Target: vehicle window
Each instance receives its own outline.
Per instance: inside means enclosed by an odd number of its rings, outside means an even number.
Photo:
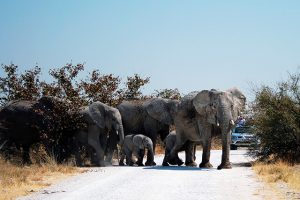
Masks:
[[[237,127],[234,129],[234,133],[250,133],[251,132],[251,128],[249,127]]]

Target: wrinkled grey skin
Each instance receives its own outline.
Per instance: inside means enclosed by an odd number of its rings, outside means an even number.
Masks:
[[[141,134],[136,134],[138,135],[129,135],[125,136],[124,143],[122,147],[122,154],[120,160],[119,165],[124,165],[124,159],[126,155],[126,164],[130,166],[132,166],[135,164],[132,160],[132,154],[136,155],[138,159],[137,165],[140,166],[144,166],[143,161],[143,157],[145,149],[147,149],[149,153],[150,157],[147,157],[147,160],[146,165],[151,166],[155,165],[154,160],[153,144],[151,139],[150,138],[146,136]]]
[[[172,159],[174,160],[168,161],[167,160],[167,159],[170,155],[171,151],[176,144],[176,133],[175,131],[171,131],[167,137],[166,137],[164,141],[165,147],[165,154],[162,165],[165,166],[169,166],[169,164],[174,165],[176,165],[181,166],[183,163],[182,158],[181,160],[178,156],[178,154],[176,154],[176,157]],[[179,151],[186,151],[186,154],[193,150],[187,148],[192,147],[194,146],[190,144],[190,141],[187,141],[182,147]]]
[[[121,116],[118,110],[103,103],[99,102],[94,102],[89,106],[83,107],[80,113],[83,117],[84,121],[87,123],[87,127],[79,130],[75,135],[75,140],[77,143],[77,147],[79,147],[79,144],[87,144],[93,148],[96,153],[96,164],[100,166],[105,166],[104,157],[105,152],[105,148],[111,148],[106,157],[106,161],[111,162],[112,154],[113,151],[116,147],[117,143],[122,144],[124,140],[124,134]],[[81,166],[82,162],[80,156],[79,151],[76,151],[75,153],[77,165]]]
[[[117,107],[120,112],[122,116],[122,120],[124,128],[125,135],[132,134],[142,134],[149,137],[153,143],[153,150],[155,153],[156,140],[159,134],[163,141],[169,133],[169,128],[174,122],[174,117],[179,101],[160,98],[154,98],[143,101],[124,101]],[[148,158],[150,156],[148,152]],[[148,164],[148,161],[145,163]]]
[[[231,138],[230,137],[232,128],[241,110],[244,108],[246,99],[244,95],[237,89],[233,89],[222,92],[214,90],[204,90],[200,92],[193,92],[185,96],[178,107],[178,111],[174,120],[176,129],[176,144],[172,150],[170,157],[166,160],[172,160],[188,139],[189,141],[196,142],[202,142],[203,148],[202,163],[198,166],[208,168],[213,166],[209,163],[210,157],[211,141],[213,133],[220,132],[222,136],[222,156],[221,163],[218,167],[218,169],[227,168],[231,168],[231,164],[229,160],[230,142]],[[189,151],[186,155],[186,165],[191,166],[197,166],[194,160],[193,151]]]

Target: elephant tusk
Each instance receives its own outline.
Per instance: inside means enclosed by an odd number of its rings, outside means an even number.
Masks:
[[[235,124],[233,120],[230,120],[230,124],[232,125],[236,125]]]
[[[219,127],[220,125],[218,121],[216,125]]]
[[[7,142],[9,140],[5,140],[7,141],[4,141],[0,147],[0,151],[2,149]]]

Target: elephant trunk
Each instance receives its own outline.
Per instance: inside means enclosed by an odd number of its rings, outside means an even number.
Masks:
[[[231,127],[228,121],[228,125],[226,125],[222,126],[222,153],[221,168],[231,168],[231,165],[229,159],[230,148],[231,138]]]
[[[221,164],[218,168],[218,169],[227,168],[231,168],[231,166],[229,156],[230,151],[231,135],[231,131],[234,123],[232,119],[231,113],[229,109],[225,107],[223,107],[222,114],[222,119],[224,119],[220,122],[220,126],[222,133],[222,157]]]

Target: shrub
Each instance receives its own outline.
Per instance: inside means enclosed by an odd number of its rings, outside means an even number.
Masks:
[[[178,89],[176,88],[174,89],[169,89],[155,90],[154,96],[163,98],[167,98],[179,100],[181,99],[181,95]]]
[[[263,86],[256,91],[256,96],[253,107],[254,113],[254,121],[255,131],[261,142],[261,147],[257,154],[257,156],[263,159],[271,158],[280,159],[291,163],[300,162],[300,87],[299,83],[300,77],[300,73],[298,72],[294,74],[289,74],[289,79],[278,84],[276,88],[272,88],[267,86]]]
[[[41,69],[37,66],[31,70],[27,70],[23,73],[19,74],[17,65],[11,64],[9,65],[1,65],[5,76],[0,77],[0,107],[13,100],[26,100],[35,101],[39,99],[43,96],[54,96],[53,100],[58,100],[49,108],[41,109],[43,108],[34,109],[34,112],[38,115],[40,120],[31,125],[37,129],[42,143],[48,152],[52,153],[56,156],[58,160],[62,160],[67,157],[70,153],[71,146],[70,141],[75,130],[85,125],[81,119],[77,112],[81,106],[85,106],[95,101],[100,101],[111,106],[116,106],[124,99],[140,99],[144,97],[141,91],[141,87],[147,84],[150,80],[148,77],[144,79],[137,74],[127,77],[127,82],[122,85],[119,77],[112,74],[101,74],[98,70],[94,70],[87,76],[85,80],[79,80],[78,75],[84,71],[84,64],[79,64],[75,65],[69,64],[49,70],[49,74],[52,78],[52,82],[40,81]],[[6,129],[5,124],[0,118],[0,129]]]

